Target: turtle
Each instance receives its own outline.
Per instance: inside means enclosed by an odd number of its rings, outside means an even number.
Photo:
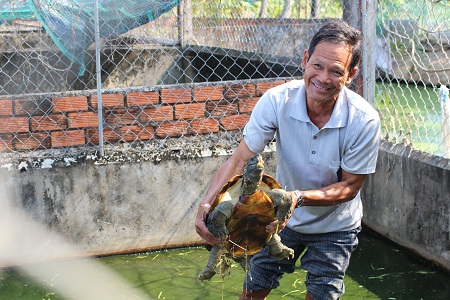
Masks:
[[[247,273],[251,256],[261,251],[264,246],[268,245],[269,255],[277,259],[292,258],[294,254],[294,250],[282,244],[279,234],[266,232],[266,226],[273,221],[277,220],[281,222],[285,221],[291,213],[292,198],[273,177],[264,173],[264,163],[261,155],[257,153],[248,160],[244,168],[243,174],[235,176],[223,186],[212,203],[206,221],[208,230],[216,237],[222,238],[223,244],[211,246],[207,265],[198,277],[200,281],[209,280],[218,272],[222,277],[229,271],[232,260],[238,262]]]

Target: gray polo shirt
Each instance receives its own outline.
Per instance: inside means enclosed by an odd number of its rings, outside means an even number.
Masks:
[[[367,174],[375,172],[380,136],[380,120],[377,112],[368,102],[357,94],[346,88],[342,90],[335,105],[331,118],[324,127],[319,130],[310,120],[306,108],[305,88],[303,80],[294,80],[274,88],[265,93],[258,102],[253,111],[250,119],[244,130],[244,139],[250,150],[259,153],[263,151],[266,144],[276,135],[277,167],[276,177],[280,184],[287,190],[303,190],[318,189],[339,181],[339,169],[355,174]],[[359,193],[353,200],[338,205],[317,207],[307,206],[296,209],[288,222],[287,226],[296,231],[304,233],[323,233],[350,230],[357,227],[361,224],[362,212],[362,205]]]

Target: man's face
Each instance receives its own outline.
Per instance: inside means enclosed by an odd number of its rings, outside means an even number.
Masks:
[[[351,62],[351,48],[347,45],[343,43],[338,43],[320,42],[316,47],[310,58],[306,49],[301,64],[304,71],[304,79],[306,87],[306,93],[307,101],[312,101],[318,104],[325,104],[331,101],[334,102],[337,98],[339,93],[344,86],[350,83],[358,68],[355,68],[349,72],[349,66]]]

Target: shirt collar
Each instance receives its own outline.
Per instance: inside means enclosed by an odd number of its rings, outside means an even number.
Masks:
[[[348,119],[348,106],[346,97],[347,89],[345,86],[340,93],[336,102],[330,119],[323,128],[336,128],[345,127]],[[288,89],[288,100],[294,100],[290,116],[293,118],[305,122],[311,122],[309,117],[307,113],[306,104],[306,100],[305,85],[301,85],[299,89]]]

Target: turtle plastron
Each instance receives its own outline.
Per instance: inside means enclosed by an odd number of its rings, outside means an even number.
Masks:
[[[250,159],[244,168],[244,173],[231,179],[221,190],[217,195],[211,206],[211,212],[207,219],[208,230],[215,236],[223,240],[223,250],[213,245],[207,265],[199,277],[201,281],[208,280],[216,274],[213,266],[219,263],[224,249],[237,262],[248,272],[250,258],[255,254],[261,251],[264,246],[269,245],[269,253],[278,259],[294,257],[294,251],[282,244],[278,235],[266,232],[266,226],[276,220],[284,222],[290,213],[292,198],[286,191],[282,190],[280,184],[272,177],[263,173],[263,165],[262,157],[258,154]]]

